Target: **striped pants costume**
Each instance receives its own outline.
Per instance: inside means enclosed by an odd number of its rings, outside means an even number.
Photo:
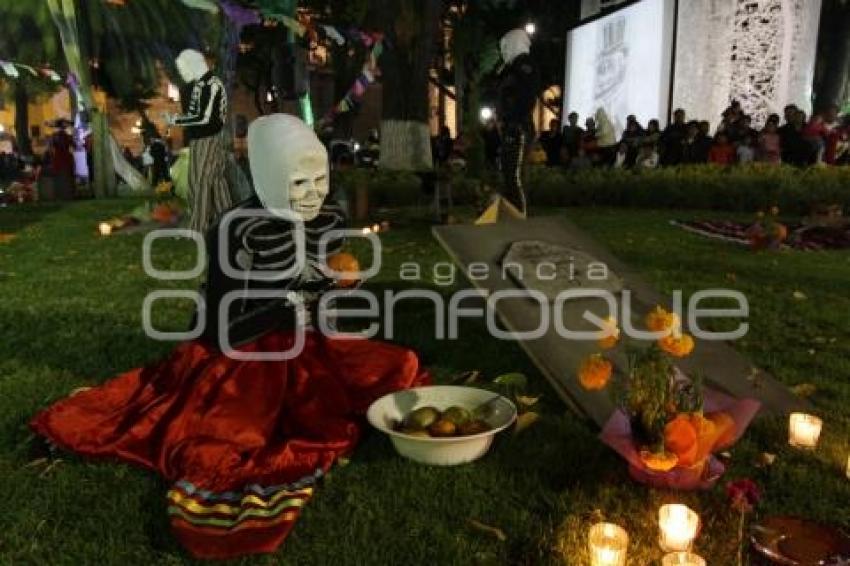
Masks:
[[[520,125],[507,125],[503,130],[503,136],[501,152],[501,165],[503,181],[502,197],[506,199],[523,214],[526,214],[526,199],[522,183],[522,171],[526,142],[526,133]]]
[[[188,196],[188,202],[190,209],[189,228],[205,235],[208,228],[218,219],[220,215],[232,206],[232,201],[226,175],[226,155],[221,135],[214,135],[190,140],[190,162]]]

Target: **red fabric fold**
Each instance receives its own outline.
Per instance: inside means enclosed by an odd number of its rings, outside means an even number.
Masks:
[[[187,481],[200,489],[216,492],[238,491],[250,484],[269,486],[295,482],[319,469],[326,471],[338,457],[351,453],[359,437],[362,417],[371,402],[387,393],[428,382],[415,353],[394,345],[360,339],[329,338],[308,332],[302,353],[291,361],[235,361],[197,341],[180,344],[166,360],[154,365],[129,371],[99,386],[60,401],[35,416],[31,428],[65,450],[92,457],[112,457],[154,470],[171,482]],[[207,558],[221,558],[275,550],[290,530],[298,512],[296,508],[277,517],[246,521],[238,529],[192,525],[173,517],[174,532],[194,555]],[[240,349],[244,351],[280,352],[292,347],[293,333],[275,331]]]

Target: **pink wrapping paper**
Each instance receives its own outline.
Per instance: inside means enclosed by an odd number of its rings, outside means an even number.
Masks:
[[[611,416],[600,434],[600,440],[620,454],[628,462],[630,475],[636,481],[654,487],[681,490],[710,489],[725,472],[725,467],[714,455],[710,456],[706,465],[694,468],[675,468],[667,472],[648,470],[640,458],[638,448],[633,442],[629,418],[622,410],[617,410]],[[738,441],[761,407],[761,403],[754,399],[738,399],[712,389],[704,388],[704,409],[706,413],[724,411],[731,415],[736,425],[734,442]]]

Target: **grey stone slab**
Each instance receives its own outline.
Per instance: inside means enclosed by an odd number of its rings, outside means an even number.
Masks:
[[[638,328],[646,312],[658,304],[672,309],[672,297],[660,294],[634,269],[611,254],[607,249],[564,217],[538,217],[524,221],[511,221],[485,225],[455,225],[434,227],[433,234],[474,286],[489,293],[526,287],[540,290],[548,298],[551,318],[560,314],[565,327],[574,330],[594,330],[593,326],[582,317],[585,310],[603,316],[608,310],[601,300],[592,298],[572,300],[566,303],[560,313],[555,313],[551,301],[560,284],[563,289],[593,286],[586,280],[563,277],[573,265],[577,271],[592,258],[604,264],[610,269],[610,281],[596,287],[621,285],[632,294],[633,324]],[[759,399],[767,412],[783,413],[806,408],[808,404],[797,397],[768,373],[755,367],[727,343],[697,339],[694,353],[678,365],[687,375],[699,370],[708,385],[740,398],[749,397]],[[585,356],[598,350],[594,341],[572,341],[561,337],[552,323],[539,338],[519,340],[521,346],[567,404],[574,410],[601,425],[605,423],[615,408],[609,392],[589,392],[580,387],[575,376],[579,363]],[[527,297],[502,298],[495,309],[508,331],[523,332],[540,327],[546,314],[542,305]],[[516,277],[515,268],[504,268],[505,258],[516,260],[518,249],[520,259],[516,262],[525,264],[526,268],[534,263],[534,257],[546,258],[549,252],[559,277],[552,281],[547,280],[552,268],[546,270],[546,281],[534,276]],[[618,369],[626,366],[626,352],[619,346],[610,352]],[[486,274],[480,264],[487,264]]]

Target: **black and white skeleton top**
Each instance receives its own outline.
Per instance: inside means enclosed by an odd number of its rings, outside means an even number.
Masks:
[[[267,214],[257,198],[253,197],[227,212],[208,233],[209,262],[205,295],[206,325],[202,336],[211,346],[220,347],[219,307],[226,294],[236,291],[236,299],[228,307],[228,319],[222,327],[226,330],[230,344],[236,346],[252,341],[275,329],[291,327],[295,324],[295,302],[302,302],[311,313],[320,294],[334,286],[335,282],[322,274],[320,267],[325,265],[327,257],[340,251],[344,242],[343,237],[331,237],[324,251],[319,249],[320,238],[327,232],[344,228],[346,221],[343,211],[337,204],[327,200],[316,218],[304,223],[304,267],[299,274],[291,278],[274,280],[243,279],[231,277],[221,268],[218,245],[222,245],[221,236],[227,236],[227,259],[234,268],[260,277],[273,271],[282,273],[296,265],[295,229],[292,223]],[[250,298],[252,291],[275,291],[280,296],[269,298]],[[228,215],[235,213],[231,222],[227,222]],[[251,215],[255,210],[261,215]]]
[[[220,132],[226,119],[228,102],[226,92],[222,81],[210,71],[191,83],[191,95],[184,115],[175,117],[174,123],[185,128],[188,139],[196,139],[213,136]]]
[[[504,127],[519,126],[528,131],[533,133],[532,114],[539,88],[540,80],[539,72],[533,60],[529,55],[524,53],[517,56],[503,69],[499,76],[497,116]]]

